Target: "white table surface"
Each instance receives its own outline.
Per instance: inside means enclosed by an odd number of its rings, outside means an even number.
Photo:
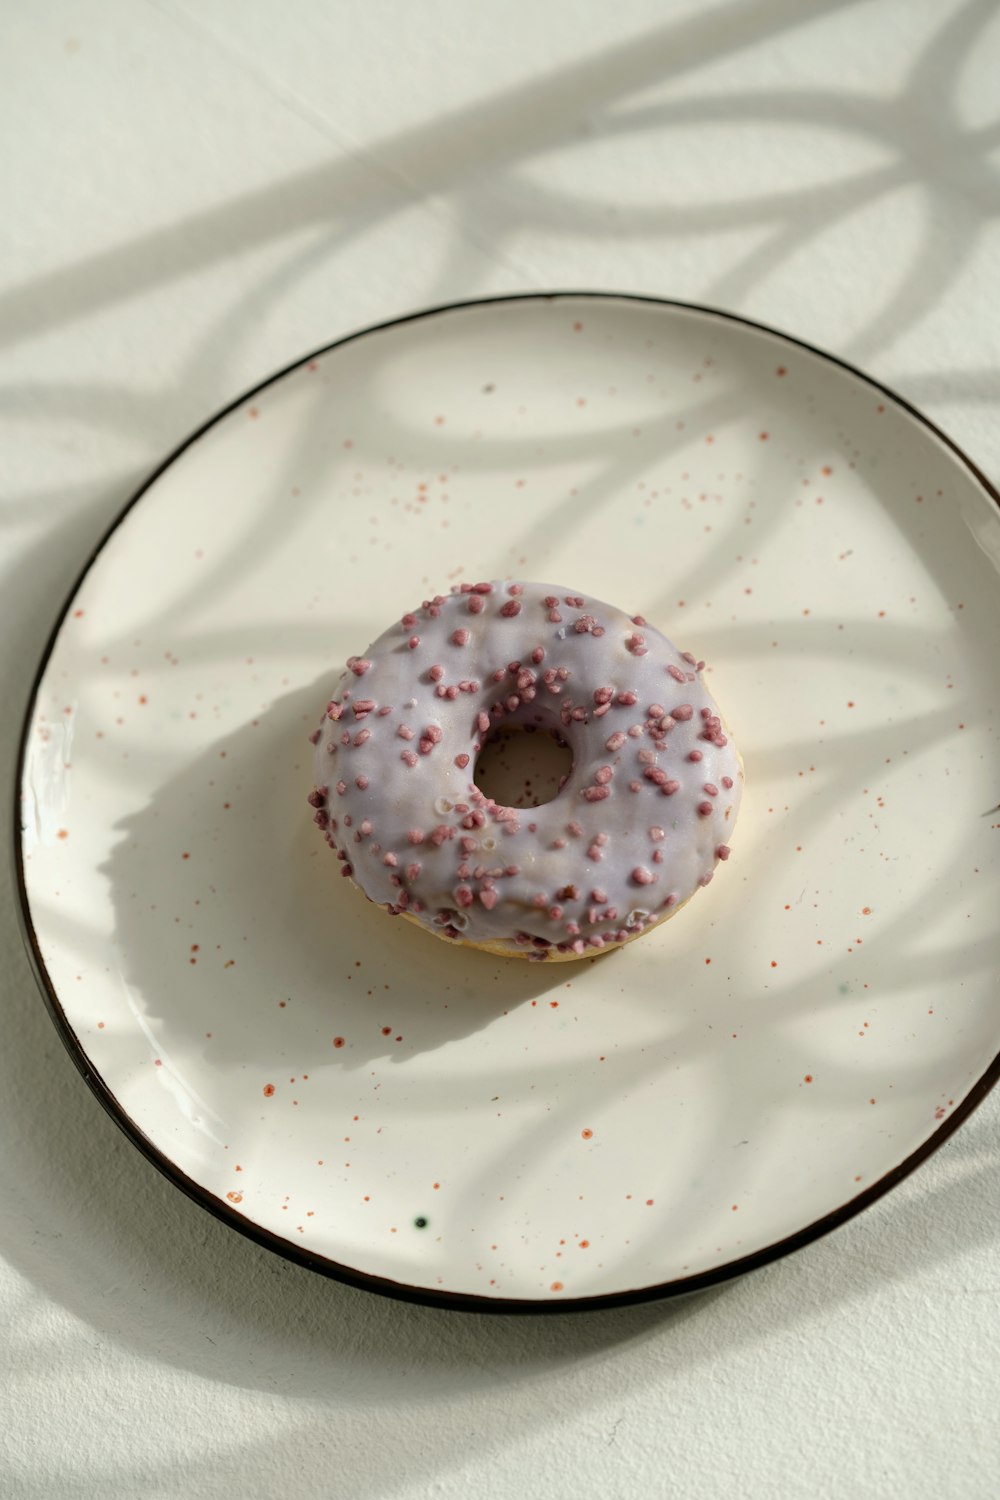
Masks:
[[[0,8],[0,689],[5,707],[0,780],[12,783],[17,731],[43,642],[69,585],[105,527],[156,461],[221,405],[289,360],[352,329],[430,304],[527,287],[633,290],[724,306],[776,325],[859,363],[926,410],[995,481],[1000,477],[1000,8],[995,0],[576,0],[421,0],[49,0]],[[184,1198],[116,1131],[66,1056],[28,972],[6,860],[0,902],[0,1494],[12,1497],[506,1497],[993,1496],[1000,1459],[1000,1260],[997,1253],[1000,1098],[996,1095],[902,1187],[834,1235],[748,1279],[692,1300],[556,1319],[473,1316],[398,1304],[325,1281],[246,1242]]]

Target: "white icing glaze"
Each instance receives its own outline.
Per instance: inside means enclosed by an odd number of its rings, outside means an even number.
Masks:
[[[583,955],[642,931],[711,880],[716,862],[726,857],[742,789],[741,764],[695,661],[639,617],[556,586],[528,583],[476,584],[426,602],[376,639],[363,658],[349,659],[315,739],[315,818],[349,874],[370,899],[465,941],[499,943],[541,958],[550,947]],[[559,733],[573,750],[573,767],[556,799],[538,808],[510,809],[493,804],[473,783],[476,757],[493,724],[533,724]]]

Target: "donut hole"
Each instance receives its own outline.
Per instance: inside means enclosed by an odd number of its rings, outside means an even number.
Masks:
[[[554,730],[533,725],[503,724],[492,728],[483,744],[474,769],[474,783],[483,793],[501,806],[520,808],[538,807],[555,799],[573,769],[573,753],[564,738]]]

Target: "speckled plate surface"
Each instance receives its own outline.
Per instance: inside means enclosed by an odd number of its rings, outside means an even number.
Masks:
[[[945,1138],[996,1079],[1000,804],[1000,511],[985,479],[921,417],[861,375],[783,336],[710,311],[636,299],[570,295],[493,301],[436,311],[340,343],[276,377],[209,424],[153,477],[105,541],[56,627],[24,736],[19,857],[28,939],[51,1010],[79,1066],[134,1141],[175,1181],[221,1217],[284,1254],[370,1288],[461,1307],[551,1310],[693,1290],[798,1247],[876,1198]],[[339,667],[415,600],[461,580],[508,575],[553,580],[639,612],[711,664],[708,680],[746,756],[747,792],[725,875],[671,923],[616,954],[552,968],[452,948],[368,906],[338,873],[309,818],[310,731]]]

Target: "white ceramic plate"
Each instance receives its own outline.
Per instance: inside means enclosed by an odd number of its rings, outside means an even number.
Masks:
[[[110,534],[69,602],[50,644],[24,738],[21,851],[26,928],[47,1000],[74,1057],[123,1128],[174,1181],[231,1224],[291,1258],[370,1288],[453,1306],[537,1311],[640,1299],[719,1281],[805,1243],[875,1199],[930,1152],[986,1092],[999,1071],[1000,803],[1000,512],[986,480],[928,422],[859,373],[780,334],[710,311],[639,299],[572,295],[498,300],[439,310],[349,338],[272,379],[210,423],[152,478]],[[549,967],[454,949],[372,908],[343,880],[310,819],[310,731],[340,666],[418,598],[462,580],[506,575],[553,581],[639,611],[712,666],[710,682],[746,756],[747,790],[730,861],[712,887],[658,932],[607,958]]]

